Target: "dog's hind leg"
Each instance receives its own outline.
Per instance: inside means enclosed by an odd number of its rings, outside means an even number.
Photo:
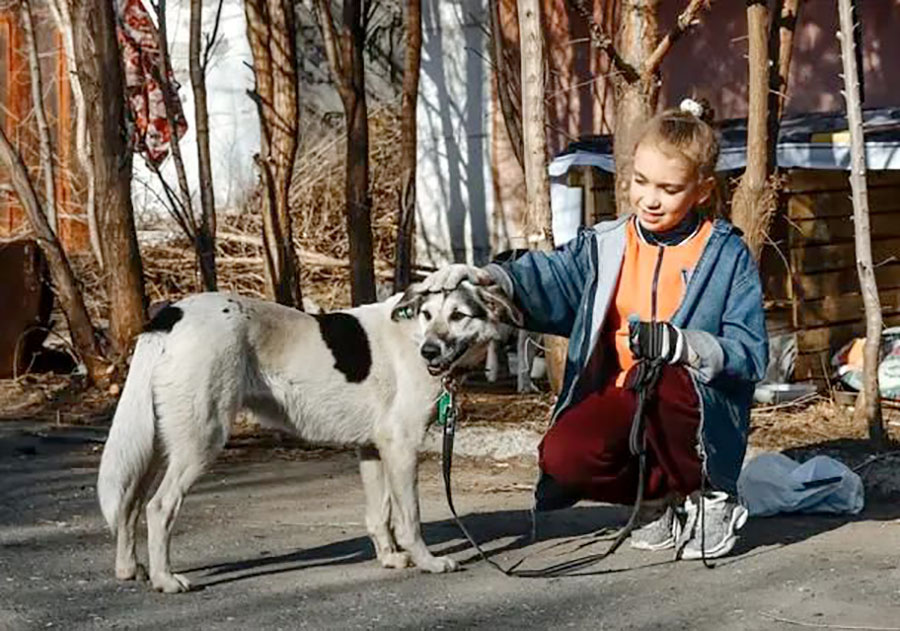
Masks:
[[[133,486],[127,489],[123,496],[123,501],[120,508],[121,514],[117,521],[117,545],[115,571],[117,578],[121,580],[146,580],[148,576],[146,568],[137,561],[136,550],[136,527],[142,509],[146,501],[146,497],[157,478],[159,470],[159,460],[155,455],[151,460],[147,470],[143,472],[141,478],[132,482]]]
[[[426,571],[436,573],[455,571],[458,567],[456,561],[448,556],[436,557],[432,555],[425,544],[421,534],[419,501],[418,496],[417,445],[407,433],[398,433],[378,445],[390,486],[392,498],[393,521],[397,543],[408,552],[416,566]]]
[[[386,483],[384,468],[377,448],[371,445],[358,448],[359,466],[366,499],[366,511],[365,518],[367,529],[374,546],[378,560],[385,568],[404,568],[410,565],[409,553],[398,550],[391,528],[391,493]]]
[[[170,397],[170,401],[191,402],[189,406],[173,405],[168,409],[162,408],[160,421],[161,435],[168,459],[167,467],[161,483],[146,508],[148,535],[149,567],[150,580],[154,589],[168,593],[188,591],[191,585],[186,577],[172,573],[170,563],[170,541],[174,523],[184,498],[193,484],[220,452],[227,440],[228,428],[234,414],[228,401],[204,401],[209,408],[203,409],[198,400],[187,397]],[[206,384],[207,391],[216,392],[212,384]],[[228,388],[219,388],[218,392],[226,394]]]

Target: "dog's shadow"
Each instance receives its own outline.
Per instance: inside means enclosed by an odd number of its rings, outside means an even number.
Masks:
[[[606,549],[610,543],[592,539],[591,534],[620,528],[627,520],[631,508],[605,505],[580,505],[569,509],[537,515],[536,538],[532,538],[530,512],[522,510],[508,510],[468,514],[463,517],[465,526],[490,558],[536,546],[524,556],[540,556],[546,565],[589,558]],[[358,536],[315,547],[278,555],[269,555],[190,568],[187,573],[201,573],[199,582],[206,587],[247,579],[326,566],[338,566],[374,561],[375,555],[368,536]],[[892,520],[900,517],[900,509],[886,504],[878,504],[855,516],[783,515],[762,519],[751,519],[740,533],[741,537],[732,555],[718,564],[724,566],[799,542],[858,520]],[[464,568],[482,561],[481,557],[464,537],[452,519],[422,524],[424,539],[433,553],[440,555],[454,555]],[[605,568],[586,569],[571,574],[584,575],[611,572]],[[671,555],[660,556],[657,552],[650,565],[672,562]],[[637,567],[646,567],[648,559],[642,556]],[[515,559],[506,559],[506,564],[511,566]]]
[[[549,514],[538,514],[536,539],[532,539],[531,512],[523,510],[509,510],[470,514],[463,517],[465,526],[484,549],[488,557],[526,547],[532,543],[559,540],[587,535],[605,527],[620,525],[627,519],[628,507],[594,505],[577,507]],[[202,586],[207,587],[252,578],[325,566],[338,566],[375,560],[374,550],[368,536],[359,536],[307,549],[303,549],[280,555],[269,555],[190,568],[183,571],[190,573],[202,573]],[[435,555],[458,555],[471,550],[469,555],[459,560],[463,568],[482,559],[461,533],[455,521],[448,519],[422,524],[424,540]],[[512,537],[510,541],[497,545],[495,541]]]

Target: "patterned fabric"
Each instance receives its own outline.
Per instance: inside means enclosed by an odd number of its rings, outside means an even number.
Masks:
[[[167,118],[163,91],[157,79],[159,75],[157,68],[160,55],[157,37],[157,30],[140,0],[120,0],[117,33],[123,60],[125,85],[130,117],[130,133],[133,150],[143,155],[147,162],[156,167],[168,156],[172,134]],[[176,122],[177,137],[181,138],[187,130],[187,125],[177,92],[179,87],[170,71],[168,78],[176,96],[174,118]]]

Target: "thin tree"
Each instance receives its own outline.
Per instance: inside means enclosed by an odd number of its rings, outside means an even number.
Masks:
[[[769,87],[770,83],[768,33],[769,8],[766,0],[747,0],[748,45],[748,67],[749,71],[748,90],[747,151],[746,167],[732,200],[732,221],[744,231],[744,238],[754,257],[758,258],[777,204],[777,198],[769,176],[771,172],[769,126]],[[771,145],[775,144],[776,138],[771,138]]]
[[[87,219],[90,245],[95,258],[101,269],[104,263],[96,212],[95,191],[90,142],[86,121],[86,108],[75,56],[73,26],[68,0],[49,0],[48,4],[62,39],[68,71],[67,77],[75,108],[75,142],[76,154],[86,186],[86,194],[84,202],[84,209]]]
[[[286,0],[244,0],[248,37],[253,57],[255,88],[250,95],[257,106],[261,132],[261,148],[256,160],[262,185],[263,242],[266,261],[266,271],[272,293],[277,302],[302,309],[302,299],[297,258],[294,248],[289,210],[289,194],[298,142],[298,125],[299,121],[297,68],[293,4]]]
[[[521,63],[515,68],[513,52],[505,45],[500,17],[500,0],[489,0],[490,26],[489,30],[491,58],[502,117],[514,156],[524,173],[524,153],[522,131]]]
[[[125,133],[125,100],[124,81],[119,47],[116,35],[116,19],[114,3],[103,0],[73,0],[70,6],[74,33],[74,47],[79,80],[84,91],[86,120],[92,148],[91,156],[95,186],[98,232],[102,237],[101,241],[109,301],[109,336],[119,362],[124,361],[145,321],[145,300],[141,258],[135,228],[131,196],[132,152]]]
[[[401,188],[399,194],[399,201],[396,250],[395,257],[394,292],[402,292],[410,285],[415,235],[416,186],[417,140],[417,122],[416,118],[422,42],[421,0],[406,0],[406,43],[401,103]]]
[[[855,417],[857,421],[867,420],[870,440],[878,447],[884,447],[886,440],[882,417],[878,379],[878,368],[883,324],[878,290],[875,277],[871,247],[871,235],[867,191],[865,146],[855,37],[852,0],[837,0],[840,28],[838,35],[840,42],[845,97],[851,144],[851,168],[849,178],[852,194],[854,227],[857,267],[866,316],[866,339],[864,349],[863,387],[859,395],[855,409]]]
[[[623,0],[620,9],[622,17],[615,40],[594,21],[590,8],[584,0],[569,0],[588,22],[593,45],[609,57],[612,69],[611,79],[615,90],[616,100],[614,156],[616,163],[616,194],[618,213],[628,212],[627,190],[631,177],[631,156],[636,136],[641,126],[653,113],[657,106],[660,83],[658,73],[660,66],[676,41],[698,25],[701,12],[710,8],[713,0],[690,0],[670,31],[661,40],[658,36],[658,16],[660,0]]]
[[[157,51],[154,77],[163,95],[167,124],[171,135],[169,145],[176,172],[179,194],[176,198],[156,165],[148,162],[163,186],[169,202],[168,210],[186,235],[192,241],[197,258],[203,288],[209,292],[217,289],[213,230],[215,221],[212,194],[212,185],[208,138],[208,118],[206,103],[205,81],[201,78],[201,86],[196,85],[194,73],[194,46],[198,57],[200,34],[194,34],[195,22],[198,32],[200,24],[199,6],[195,11],[194,0],[191,0],[190,49],[191,80],[197,108],[196,119],[204,125],[202,133],[198,126],[197,134],[201,197],[201,220],[197,221],[192,197],[179,141],[177,112],[180,112],[168,48],[166,0],[151,3],[157,15]],[[203,95],[197,99],[198,90]],[[202,203],[206,196],[206,205]]]
[[[769,27],[769,8],[765,1],[747,1],[748,47],[748,77],[747,166],[732,199],[732,221],[744,231],[744,238],[755,258],[759,258],[763,246],[768,237],[769,227],[778,207],[779,181],[777,174],[777,141],[786,99],[793,44],[799,9],[799,0],[782,0],[776,5],[777,15]]]
[[[545,97],[545,61],[543,31],[541,23],[540,0],[518,0],[517,6],[519,19],[521,59],[522,119],[523,155],[526,189],[526,208],[525,231],[529,245],[541,249],[551,249],[553,244],[550,198],[549,175],[547,169],[546,114]]]
[[[36,116],[39,140],[39,156],[44,185],[45,203],[47,221],[50,228],[54,233],[58,233],[58,217],[56,199],[54,158],[49,126],[43,104],[43,84],[38,55],[38,50],[34,30],[32,8],[29,0],[20,0],[19,4],[29,63],[31,90],[32,106]]]
[[[341,25],[335,26],[329,0],[315,0],[318,21],[331,71],[344,107],[347,130],[346,157],[345,202],[351,269],[351,298],[353,306],[373,302],[376,298],[374,272],[373,239],[371,225],[371,200],[369,188],[368,137],[368,121],[365,85],[363,52],[369,12],[369,0],[343,0]]]
[[[205,289],[211,291],[217,289],[215,255],[216,214],[209,137],[209,118],[207,102],[206,73],[216,39],[224,0],[219,0],[212,33],[207,38],[201,60],[202,10],[202,0],[191,0],[190,7],[189,61],[191,84],[194,97],[201,210],[201,219],[196,237],[196,247],[199,257],[201,275]]]

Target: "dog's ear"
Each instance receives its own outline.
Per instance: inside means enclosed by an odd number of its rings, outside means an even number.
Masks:
[[[521,312],[515,305],[513,301],[501,287],[497,285],[490,285],[477,288],[478,293],[488,312],[490,319],[517,327],[522,327],[524,322],[524,318]]]
[[[411,319],[417,316],[425,295],[422,291],[421,285],[416,284],[410,286],[404,293],[391,311],[391,319],[395,321],[406,319]]]

